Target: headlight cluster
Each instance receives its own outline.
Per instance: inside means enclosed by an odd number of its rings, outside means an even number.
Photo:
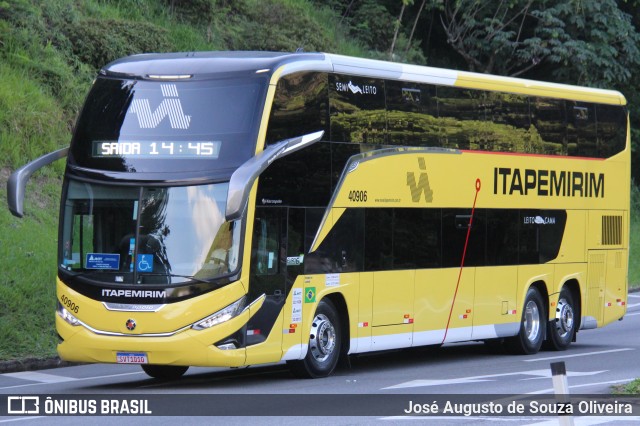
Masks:
[[[240,313],[244,307],[245,297],[243,296],[242,298],[222,309],[198,322],[191,327],[195,330],[202,330],[207,329],[213,326],[227,321],[231,319]]]
[[[57,314],[68,323],[73,326],[77,326],[81,324],[79,320],[72,314],[59,302],[57,304]]]

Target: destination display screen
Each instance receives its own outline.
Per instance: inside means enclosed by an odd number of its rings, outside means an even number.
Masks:
[[[170,158],[217,159],[220,151],[221,141],[143,141],[122,140],[118,141],[93,141],[92,157],[99,158],[125,157],[169,159]]]

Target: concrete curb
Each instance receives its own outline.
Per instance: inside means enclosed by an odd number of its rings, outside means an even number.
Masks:
[[[61,360],[59,357],[43,358],[28,358],[16,360],[0,361],[0,374],[4,373],[8,373],[39,370],[80,365],[79,363],[74,363]]]

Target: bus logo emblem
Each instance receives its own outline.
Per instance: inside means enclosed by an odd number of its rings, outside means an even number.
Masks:
[[[163,97],[164,98],[158,107],[152,113],[151,109],[149,99],[134,99],[129,110],[130,113],[136,114],[140,129],[150,129],[155,128],[162,122],[165,117],[169,116],[170,125],[172,129],[189,129],[191,116],[184,114],[178,94],[177,88],[175,84],[160,84]]]
[[[125,325],[128,330],[132,331],[136,328],[136,324],[135,320],[132,319],[128,319]]]
[[[416,183],[415,172],[407,172],[407,185],[410,189],[412,201],[415,202],[419,202],[421,198],[422,194],[424,194],[425,202],[430,203],[433,201],[433,191],[430,187],[428,175],[426,171],[426,163],[424,158],[420,157],[418,160],[418,166],[422,171]]]

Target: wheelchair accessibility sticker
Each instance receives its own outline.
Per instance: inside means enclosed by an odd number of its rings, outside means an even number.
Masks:
[[[137,272],[153,272],[153,254],[138,254],[137,257],[136,266]]]

